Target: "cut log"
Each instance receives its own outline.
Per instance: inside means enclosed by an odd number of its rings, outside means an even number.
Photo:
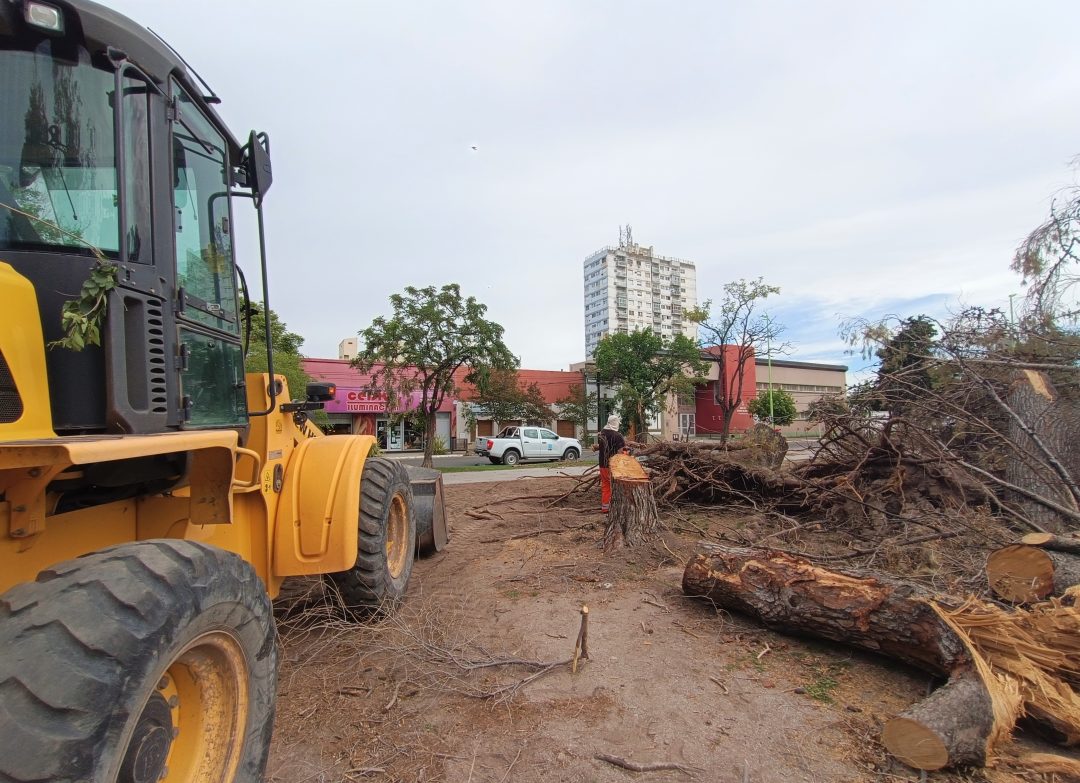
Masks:
[[[1080,556],[1023,543],[1006,546],[991,553],[987,560],[986,571],[990,589],[1001,599],[1014,603],[1031,603],[1043,600],[1053,595],[1061,595],[1067,588],[1080,584]]]
[[[797,557],[769,550],[707,545],[687,565],[683,577],[684,594],[704,597],[723,607],[752,615],[776,630],[825,638],[880,653],[950,679],[950,683],[891,724],[885,739],[887,748],[906,763],[925,770],[984,761],[996,743],[1010,734],[1020,710],[1019,687],[998,677],[962,633],[963,609],[946,612],[917,586],[880,576],[829,571]]]
[[[933,770],[956,764],[983,766],[987,759],[988,739],[994,728],[993,702],[981,678],[974,670],[963,670],[953,675],[947,683],[915,706],[886,723],[881,739],[891,754],[904,763],[916,769]]]
[[[638,545],[655,537],[660,530],[659,514],[649,478],[637,460],[630,456],[620,454],[611,457],[610,462],[612,485],[612,498],[603,541],[605,551],[610,551],[622,541],[628,547]]]
[[[970,662],[966,649],[914,586],[879,576],[870,577],[825,570],[799,558],[769,550],[709,545],[685,566],[682,589],[687,595],[705,597],[719,606],[753,616],[772,629],[834,640],[894,658],[941,676],[949,676],[953,670]]]
[[[1029,533],[1021,538],[1020,543],[1032,546],[1036,546],[1047,549],[1080,555],[1080,538],[1075,535],[1056,535],[1049,533]]]

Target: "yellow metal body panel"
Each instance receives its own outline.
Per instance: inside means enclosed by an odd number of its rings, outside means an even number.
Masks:
[[[86,465],[159,454],[190,453],[187,487],[160,498],[162,503],[169,503],[184,519],[212,529],[226,527],[233,517],[231,487],[233,455],[237,444],[236,431],[182,432],[140,436],[74,436],[0,442],[0,489],[3,525],[0,529],[0,590],[34,577],[47,566],[106,546],[139,539],[139,505],[133,498],[60,514],[53,513],[58,497],[47,491],[49,484],[60,476],[77,476]]]
[[[46,402],[43,411],[0,430],[0,540],[0,593],[17,583],[31,580],[53,564],[116,544],[161,537],[200,541],[238,554],[253,565],[272,597],[277,595],[284,577],[341,571],[353,566],[356,560],[361,476],[364,460],[376,444],[371,436],[322,436],[313,426],[298,426],[292,414],[275,409],[269,416],[251,417],[247,441],[241,449],[235,430],[204,430],[145,435],[56,437],[49,422],[41,329],[36,334],[38,359],[12,367],[21,394],[36,388]],[[190,454],[185,482],[169,492],[112,502],[80,510],[56,513],[59,495],[49,489],[53,480],[77,477],[84,465],[180,452]],[[247,375],[249,410],[262,410],[269,406],[269,375]],[[5,316],[0,327],[0,344],[10,362],[9,346],[16,345]],[[36,305],[30,296],[34,311],[19,319],[37,324]],[[287,388],[283,388],[278,402],[289,399]]]
[[[364,463],[375,442],[371,436],[336,436],[308,440],[301,444],[286,472],[280,505],[276,516],[273,571],[277,574],[288,576],[312,573],[313,569],[334,572],[350,569],[356,563],[360,501],[360,479]]]
[[[45,348],[36,295],[33,285],[8,264],[0,261],[0,348],[10,369],[23,404],[23,413],[16,421],[0,425],[0,441],[12,438],[49,438],[55,436],[52,426],[50,403],[44,353]]]

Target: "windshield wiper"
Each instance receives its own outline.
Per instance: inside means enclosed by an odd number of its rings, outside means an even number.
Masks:
[[[183,118],[183,114],[177,111],[177,121],[187,130],[190,135],[192,140],[196,142],[210,155],[214,155],[218,150],[208,142],[202,139],[198,134]]]

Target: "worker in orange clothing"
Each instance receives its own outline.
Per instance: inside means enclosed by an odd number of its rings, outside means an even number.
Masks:
[[[601,479],[601,513],[608,513],[610,505],[612,491],[610,467],[610,457],[626,450],[626,442],[619,430],[621,423],[621,417],[617,414],[613,414],[608,418],[607,423],[599,435],[597,446],[599,453],[599,467]]]

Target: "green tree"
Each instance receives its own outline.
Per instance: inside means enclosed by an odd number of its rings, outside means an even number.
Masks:
[[[938,333],[934,323],[928,316],[920,315],[903,320],[893,334],[875,353],[880,361],[876,386],[881,398],[889,401],[887,407],[891,413],[900,413],[906,403],[925,394],[934,386],[933,370],[936,363],[934,352],[934,341]]]
[[[396,409],[414,392],[420,394],[419,410],[425,417],[425,451],[422,465],[431,468],[437,411],[447,396],[456,393],[455,375],[461,368],[469,368],[464,381],[476,384],[484,374],[493,370],[513,370],[519,362],[503,341],[504,327],[484,318],[487,308],[473,297],[464,298],[457,283],[439,287],[429,286],[424,288],[406,287],[404,292],[390,296],[393,316],[375,318],[369,327],[359,332],[364,347],[352,363],[362,371],[371,373],[371,389],[386,394],[390,410]]]
[[[708,299],[701,308],[685,313],[688,320],[698,323],[703,347],[710,349],[711,358],[718,366],[718,379],[713,401],[722,413],[722,439],[726,441],[734,414],[743,403],[743,385],[747,367],[752,365],[757,354],[763,354],[767,348],[781,354],[787,350],[786,344],[776,343],[784,328],[757,311],[759,305],[767,298],[780,292],[779,287],[768,285],[760,277],[754,280],[741,279],[725,284],[723,300],[716,304]]]
[[[647,431],[649,418],[661,411],[669,393],[690,393],[707,368],[695,343],[684,335],[677,335],[670,340],[648,328],[628,334],[614,333],[601,339],[594,353],[594,359],[599,377],[616,385],[616,400],[631,439]]]
[[[785,390],[781,389],[761,390],[757,397],[749,402],[747,407],[750,413],[762,421],[767,423],[771,419],[772,424],[782,426],[790,425],[795,419],[797,413],[794,398]]]
[[[269,310],[274,369],[275,374],[284,376],[288,385],[289,397],[293,400],[306,398],[306,387],[312,380],[303,367],[300,349],[304,341],[302,336],[288,330],[287,326],[274,311]],[[241,298],[241,313],[250,312],[250,338],[245,357],[245,371],[249,373],[264,373],[268,371],[265,338],[265,309],[261,302],[250,306]],[[312,418],[321,424],[326,421],[324,413]]]
[[[472,421],[481,416],[485,416],[499,422],[518,420],[548,421],[554,418],[554,413],[545,400],[538,384],[534,382],[524,387],[521,383],[517,371],[491,368],[482,368],[477,371],[476,393],[468,400],[470,404],[466,416]]]
[[[559,408],[559,418],[572,421],[582,430],[582,442],[586,445],[591,445],[594,437],[588,430],[588,421],[598,417],[597,396],[595,392],[589,393],[583,384],[573,384],[569,387],[567,396],[556,401]]]

